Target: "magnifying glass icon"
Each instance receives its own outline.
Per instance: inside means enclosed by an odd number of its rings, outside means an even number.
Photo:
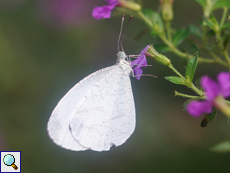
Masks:
[[[14,163],[15,163],[15,159],[13,155],[9,154],[8,154],[4,156],[3,160],[4,164],[8,166],[12,166],[16,171],[18,168]]]

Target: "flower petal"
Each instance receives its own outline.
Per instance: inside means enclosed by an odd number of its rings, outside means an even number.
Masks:
[[[116,4],[112,4],[114,5],[105,5],[101,7],[96,7],[93,9],[92,16],[95,18],[99,20],[99,19],[104,18],[110,18],[111,16],[111,11],[115,8]]]
[[[212,101],[220,94],[221,94],[221,89],[220,89],[218,84],[213,80],[209,77],[207,76],[205,76],[201,78],[201,85],[204,89],[206,93],[207,99],[207,100]]]
[[[146,56],[144,54],[140,56],[140,61],[138,65],[143,67],[147,67],[147,63]]]
[[[212,103],[208,101],[193,101],[188,104],[186,110],[187,108],[188,113],[195,117],[197,117],[202,116],[200,115],[207,113],[205,114],[210,114],[212,111]]]
[[[146,56],[143,54],[139,56],[140,57],[135,60],[131,62],[130,66],[132,67],[136,65],[144,66],[148,65],[147,64]]]
[[[136,66],[133,70],[134,73],[136,77],[136,79],[140,80],[141,76],[143,72],[143,70],[141,66]]]
[[[230,96],[230,74],[227,72],[221,72],[217,77],[217,79],[219,83],[219,87],[220,87],[222,92],[221,92],[222,94],[225,98]]]
[[[131,62],[130,66],[132,67],[136,65],[136,66],[133,70],[136,77],[136,79],[140,80],[138,79],[140,79],[143,72],[143,68],[142,70],[143,67],[147,67],[147,62],[146,58],[144,54],[141,54],[138,59],[135,60]]]
[[[141,60],[141,57],[140,57],[135,60],[131,62],[130,66],[133,67],[134,67],[134,66],[139,64]]]

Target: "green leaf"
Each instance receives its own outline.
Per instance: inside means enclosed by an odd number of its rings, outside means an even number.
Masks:
[[[230,1],[228,0],[217,0],[213,6],[212,9],[214,10],[219,8],[228,7],[229,9],[230,5]]]
[[[203,8],[206,4],[206,0],[196,0]]]
[[[212,150],[210,151],[221,153],[230,152],[230,141],[225,141],[216,145],[209,149]]]
[[[170,51],[170,48],[168,46],[164,45],[154,45],[154,47],[158,52],[162,52],[161,53]]]
[[[185,77],[186,79],[187,80],[192,83],[193,78],[194,76],[198,61],[198,57],[199,55],[198,50],[188,62],[186,69]]]
[[[153,30],[150,32],[153,37],[158,36],[160,33],[158,31],[154,30]]]
[[[143,8],[142,11],[145,16],[151,23],[147,23],[151,29],[153,29],[151,33],[151,34],[155,36],[163,32],[164,32],[164,28],[162,19],[160,15],[156,12],[150,9],[147,9]]]
[[[211,20],[213,24],[219,27],[219,25],[214,15],[212,13],[210,16],[210,20]]]
[[[226,28],[230,27],[230,22],[229,22],[227,23],[226,23],[220,28],[221,30]]]
[[[173,37],[173,41],[174,45],[178,46],[188,35],[189,34],[189,30],[187,29],[179,29],[181,30],[177,31]]]
[[[193,25],[189,25],[189,32],[192,34],[197,36],[201,38],[202,37],[202,33],[201,29]]]
[[[214,31],[217,32],[219,29],[219,25],[215,17],[213,16],[215,15],[211,15],[209,19],[204,19],[205,23]]]
[[[182,78],[175,76],[168,76],[166,77],[165,78],[165,79],[175,84],[183,85],[187,85],[187,84]]]
[[[217,110],[218,109],[214,108],[211,114],[206,114],[201,123],[201,127],[205,127],[210,123],[214,121],[215,121],[215,119],[217,115]]]
[[[213,30],[215,30],[215,28],[213,24],[210,20],[206,19],[204,19],[206,25]]]

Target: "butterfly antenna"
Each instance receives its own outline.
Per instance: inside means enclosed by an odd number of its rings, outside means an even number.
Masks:
[[[124,51],[123,47],[122,42],[128,29],[130,23],[133,16],[131,15],[129,19],[128,24],[124,33],[122,37],[121,38],[120,43],[123,53]]]
[[[118,50],[119,53],[120,49],[121,44],[120,46],[121,41],[121,37],[123,26],[125,15],[123,15],[121,23],[121,27],[118,39],[118,44],[117,46]]]

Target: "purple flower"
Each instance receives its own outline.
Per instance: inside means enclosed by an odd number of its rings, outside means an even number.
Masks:
[[[100,7],[101,6],[98,6],[93,9],[92,16],[97,19],[100,20],[98,19],[105,18],[110,18],[111,16],[111,12],[119,2],[118,0],[106,0],[104,1],[108,2],[109,5],[105,5]]]
[[[143,68],[142,70],[143,67],[147,67],[147,62],[145,54],[149,47],[149,46],[150,45],[146,46],[147,47],[143,49],[137,59],[131,62],[130,66],[132,67],[136,66],[133,70],[136,77],[136,79],[140,80],[138,79],[140,79],[143,72]]]
[[[190,102],[187,106],[187,111],[192,115],[195,117],[198,117],[202,115],[203,114],[210,114],[212,111],[212,107],[215,106],[216,106],[215,101],[217,97],[222,97],[226,98],[230,96],[230,74],[227,72],[221,72],[217,77],[217,82],[213,80],[207,76],[202,77],[201,80],[201,85],[205,92],[206,100],[202,101],[194,101]]]

